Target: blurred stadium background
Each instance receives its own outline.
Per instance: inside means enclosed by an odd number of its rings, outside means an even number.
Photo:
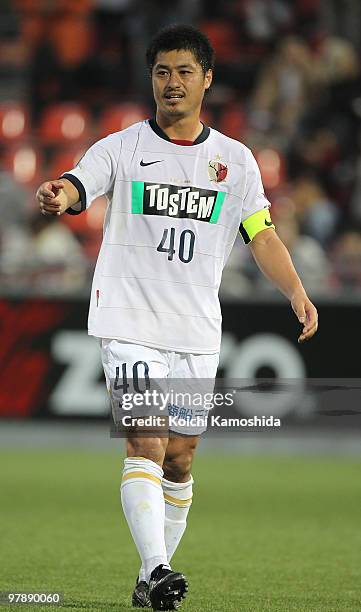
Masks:
[[[204,499],[214,500],[206,463],[212,454],[212,473],[228,469],[219,500],[227,498],[235,513],[227,516],[219,501],[211,513],[205,502],[193,510],[204,556],[212,545],[214,523],[218,524],[227,556],[235,537],[241,554],[231,556],[232,569],[244,577],[238,587],[213,593],[214,605],[206,598],[188,610],[241,610],[263,611],[316,610],[334,611],[360,610],[360,543],[356,507],[360,507],[360,404],[358,392],[360,366],[361,244],[361,3],[357,0],[151,0],[0,0],[0,414],[0,439],[4,469],[1,488],[7,500],[3,507],[3,588],[51,589],[60,586],[72,595],[67,609],[127,610],[124,589],[129,589],[137,562],[115,499],[121,460],[118,441],[109,440],[106,397],[97,344],[85,334],[90,282],[101,239],[105,203],[101,197],[85,214],[51,219],[40,216],[33,200],[37,185],[73,167],[88,146],[100,138],[153,114],[151,86],[143,58],[148,40],[160,27],[173,23],[192,23],[206,33],[215,47],[217,59],[214,82],[205,102],[202,121],[249,146],[256,156],[279,235],[290,251],[297,269],[320,314],[320,333],[306,346],[297,346],[298,325],[285,300],[263,279],[240,240],[234,247],[221,287],[224,323],[220,373],[226,380],[265,377],[321,381],[322,393],[305,387],[301,399],[272,400],[271,410],[286,420],[282,433],[209,436],[200,447],[199,487]],[[89,496],[98,512],[111,516],[109,534],[100,520],[96,537],[107,539],[107,555],[97,543],[97,566],[91,564],[92,545],[80,541],[83,521],[96,522],[95,512],[82,501]],[[198,580],[203,558],[197,547],[177,553]],[[87,573],[99,572],[110,599],[83,578],[82,565]],[[117,565],[124,606],[118,608],[109,566]],[[241,417],[254,414],[255,401],[242,402],[236,410]],[[256,399],[260,414],[270,413],[270,394]],[[109,546],[118,535],[117,546],[125,546],[131,567],[122,568],[120,548]],[[112,472],[106,480],[114,495],[106,494],[99,465]],[[50,515],[60,522],[60,532],[44,526]],[[246,525],[230,538],[232,521]],[[265,594],[261,580],[269,580],[275,586]],[[264,541],[256,532],[263,520]],[[92,487],[99,486],[104,504]],[[71,525],[73,548],[67,539]],[[200,520],[202,507],[209,521]],[[247,564],[242,556],[243,545],[247,551]],[[84,537],[93,537],[89,525]],[[278,554],[274,567],[273,545]],[[291,539],[295,553],[287,550]],[[276,578],[286,574],[286,584]]]

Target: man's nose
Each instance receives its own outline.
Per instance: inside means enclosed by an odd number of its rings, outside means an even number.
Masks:
[[[180,81],[179,76],[176,71],[172,71],[170,74],[169,78],[168,85],[170,88],[176,88],[180,86]]]

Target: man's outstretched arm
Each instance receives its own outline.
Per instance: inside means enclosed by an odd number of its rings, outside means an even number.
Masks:
[[[54,216],[63,214],[66,210],[79,202],[80,196],[76,187],[67,179],[64,178],[59,180],[47,181],[41,184],[36,193],[36,198],[42,214]]]
[[[288,251],[273,229],[266,229],[258,233],[249,244],[252,254],[260,270],[290,301],[292,307],[298,319],[303,325],[303,329],[301,334],[298,339],[299,343],[309,339],[316,333],[318,326],[318,317],[316,308],[309,299],[303,287],[300,279],[295,269]]]

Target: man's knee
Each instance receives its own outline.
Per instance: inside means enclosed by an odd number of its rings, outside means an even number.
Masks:
[[[138,437],[134,436],[127,439],[127,457],[141,457],[153,461],[159,465],[162,466],[164,460],[165,452],[168,440],[162,437]]]
[[[170,439],[167,447],[163,465],[164,475],[166,479],[175,482],[185,482],[189,480],[191,471],[194,454],[198,443],[198,437],[193,437],[191,438],[176,438]]]

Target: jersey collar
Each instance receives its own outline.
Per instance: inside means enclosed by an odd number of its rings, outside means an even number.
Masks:
[[[172,142],[172,140],[168,136],[159,126],[154,118],[149,119],[149,124],[152,129],[158,136],[167,141]],[[203,143],[208,137],[210,133],[210,128],[203,124],[203,130],[193,143],[195,145]]]

